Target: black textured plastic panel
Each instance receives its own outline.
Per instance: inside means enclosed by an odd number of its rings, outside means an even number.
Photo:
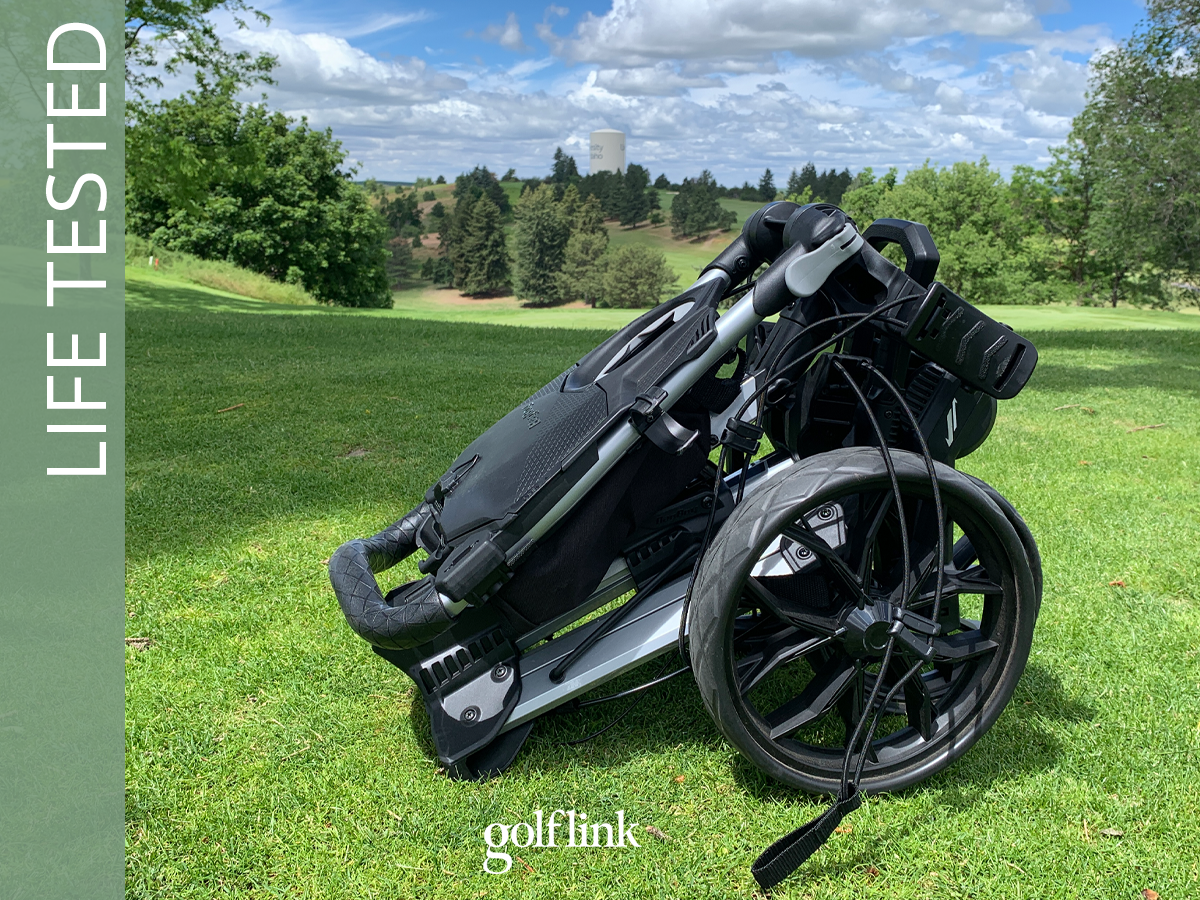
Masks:
[[[547,395],[554,392],[560,391],[563,383],[572,369],[568,369],[550,382],[545,385],[536,392],[520,405],[522,407]]]
[[[700,321],[693,320],[687,323],[691,326],[683,330],[670,348],[660,353],[651,365],[641,375],[638,381],[636,393],[641,393],[658,384],[661,378],[677,365],[692,344],[702,338],[706,331],[711,329],[715,318],[710,315],[700,317]],[[705,311],[711,314],[711,310]]]
[[[564,460],[593,437],[596,431],[607,419],[608,411],[606,395],[598,386],[593,385],[583,391],[565,394],[552,409],[544,434],[538,439],[526,459],[517,488],[515,499],[517,507],[521,506],[559,470]]]

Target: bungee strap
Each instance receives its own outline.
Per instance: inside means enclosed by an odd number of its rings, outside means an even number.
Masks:
[[[768,890],[784,880],[826,843],[845,816],[862,805],[862,798],[855,785],[849,784],[847,793],[841,794],[831,807],[819,816],[776,841],[761,854],[753,865],[751,871],[756,880],[764,890]]]

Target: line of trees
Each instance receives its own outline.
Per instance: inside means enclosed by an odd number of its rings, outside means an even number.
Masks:
[[[440,232],[439,257],[425,260],[421,275],[473,295],[499,294],[512,290],[529,306],[547,306],[577,301],[603,307],[644,307],[656,305],[677,281],[662,252],[637,244],[610,251],[602,198],[595,193],[584,195],[580,188],[586,179],[579,178],[572,159],[559,153],[549,179],[526,182],[511,216],[513,231],[511,242],[505,239],[508,199],[495,175],[482,166],[455,179],[454,208],[446,217]],[[618,182],[646,193],[636,177]]]

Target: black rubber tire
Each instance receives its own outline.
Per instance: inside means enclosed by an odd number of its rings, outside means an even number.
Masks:
[[[966,475],[977,484],[1004,513],[1016,531],[1025,549],[1034,583],[1039,612],[1043,593],[1043,576],[1040,552],[1030,528],[1011,502],[994,487],[976,476]]]
[[[725,737],[752,763],[775,780],[815,793],[830,794],[838,790],[842,750],[816,750],[808,755],[794,753],[772,740],[758,724],[738,691],[732,633],[746,578],[772,539],[801,514],[847,494],[885,489],[890,483],[879,449],[859,447],[833,451],[808,457],[750,496],[730,516],[707,551],[698,572],[688,618],[691,664],[706,708]],[[995,721],[1009,701],[1027,661],[1038,607],[1032,564],[1020,535],[1006,514],[971,477],[938,463],[936,470],[944,502],[957,508],[956,519],[988,539],[984,552],[1003,573],[1004,601],[1013,604],[1006,639],[985,668],[989,687],[982,704],[957,720],[958,704],[946,716],[948,724],[936,732],[923,752],[913,761],[866,768],[859,788],[867,792],[896,791],[925,779],[963,755]],[[928,472],[922,456],[894,449],[892,457],[904,494],[931,495]]]

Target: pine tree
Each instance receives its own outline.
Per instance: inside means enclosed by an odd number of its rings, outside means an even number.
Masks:
[[[466,276],[464,249],[475,198],[469,191],[464,191],[463,195],[457,200],[451,213],[445,217],[440,233],[439,250],[441,255],[449,264],[451,275],[450,283],[455,287],[462,289]]]
[[[553,185],[543,185],[534,190],[524,192],[518,201],[516,213],[516,261],[515,284],[517,296],[531,305],[544,306],[557,302],[559,295],[556,276],[562,268],[565,248],[570,235],[569,223],[564,219],[562,205],[555,200]]]
[[[805,186],[802,182],[801,177],[797,171],[793,166],[787,182],[786,193],[790,199],[793,195],[801,195]]]
[[[571,223],[571,236],[566,245],[562,270],[555,278],[561,302],[583,301],[594,307],[602,301],[604,292],[605,254],[608,247],[609,236],[603,222],[604,216],[598,199],[592,195],[578,202]]]
[[[777,192],[775,187],[773,174],[768,167],[763,174],[759,181],[758,188],[759,199],[764,202],[769,202],[774,201]]]
[[[505,236],[501,223],[500,208],[485,194],[474,203],[463,247],[464,276],[461,290],[467,295],[477,295],[500,292],[510,287],[510,270]]]
[[[550,180],[552,183],[565,186],[581,180],[574,157],[566,154],[561,147],[556,147]]]
[[[649,172],[638,164],[629,164],[626,170],[621,187],[618,218],[621,226],[632,226],[646,219],[650,210],[650,204],[647,192],[649,188]]]
[[[675,237],[695,237],[715,229],[728,231],[736,222],[736,214],[721,207],[717,200],[718,186],[710,170],[704,170],[698,178],[684,180],[673,202],[671,213],[671,230]]]

